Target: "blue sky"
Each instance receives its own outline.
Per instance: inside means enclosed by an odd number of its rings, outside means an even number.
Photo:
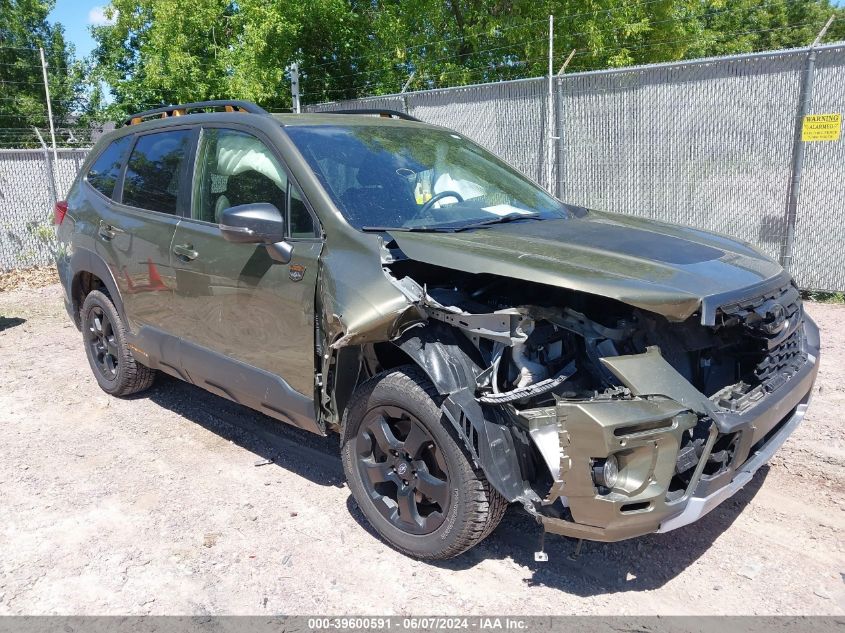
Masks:
[[[57,0],[54,10],[50,13],[48,19],[52,22],[61,22],[65,28],[67,40],[75,46],[77,57],[81,58],[90,54],[94,47],[95,43],[89,31],[89,27],[94,24],[105,24],[105,17],[102,12],[102,7],[106,3],[102,0]]]

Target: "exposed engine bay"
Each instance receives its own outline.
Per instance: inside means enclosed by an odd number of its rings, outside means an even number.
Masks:
[[[747,320],[723,313],[715,327],[702,326],[698,313],[679,323],[611,299],[490,275],[471,275],[405,260],[389,266],[389,272],[407,289],[412,283],[424,287],[422,302],[428,317],[460,328],[476,347],[486,370],[477,379],[479,400],[486,404],[511,404],[520,409],[554,404],[556,398],[581,399],[625,393],[622,383],[599,359],[645,352],[649,347],[658,346],[663,357],[697,390],[730,408],[732,401],[754,390],[765,380],[770,351],[770,337]]]

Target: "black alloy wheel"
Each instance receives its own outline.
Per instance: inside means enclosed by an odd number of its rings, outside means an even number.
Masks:
[[[398,529],[411,534],[422,535],[432,533],[443,524],[450,507],[450,483],[447,462],[432,436],[414,415],[396,406],[377,406],[369,411],[361,422],[355,441],[357,464],[365,491],[383,517]]]
[[[464,441],[443,413],[442,397],[420,366],[404,365],[380,372],[356,388],[346,408],[342,427],[341,454],[344,471],[352,494],[364,517],[382,538],[401,552],[419,559],[440,560],[459,555],[485,538],[494,530],[507,509],[507,500],[492,488],[481,470],[474,465]]]
[[[125,396],[143,391],[152,385],[156,374],[155,370],[136,361],[127,342],[127,331],[122,318],[108,294],[96,288],[87,294],[80,310],[83,343],[88,361],[98,385],[106,392],[114,396]]]
[[[113,326],[109,318],[100,306],[94,306],[89,312],[85,327],[91,355],[99,372],[105,379],[112,381],[116,379],[118,370],[118,344]]]

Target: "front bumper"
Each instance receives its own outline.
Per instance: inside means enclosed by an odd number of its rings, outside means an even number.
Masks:
[[[635,397],[581,402],[561,402],[552,410],[528,412],[529,432],[547,462],[555,482],[546,501],[550,508],[564,506],[566,511],[543,513],[540,517],[546,531],[577,538],[600,541],[618,541],[654,532],[666,532],[694,522],[741,489],[780,447],[804,418],[818,369],[819,347],[818,329],[809,317],[805,317],[802,345],[807,360],[775,390],[742,414],[722,410],[690,385],[654,350],[637,356],[619,357],[610,367]],[[682,438],[702,420],[710,427],[701,453],[685,487],[679,488],[676,470]],[[605,458],[614,453],[620,465],[620,479],[612,490],[598,488],[592,478],[592,460]],[[731,458],[718,469],[711,469],[710,457],[730,442]],[[559,440],[552,452],[552,434]]]

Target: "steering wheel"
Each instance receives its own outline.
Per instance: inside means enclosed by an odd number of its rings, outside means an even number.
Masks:
[[[436,194],[430,199],[422,205],[417,215],[420,216],[428,213],[436,202],[442,199],[450,197],[455,198],[459,203],[464,202],[464,199],[457,191],[447,190]]]

